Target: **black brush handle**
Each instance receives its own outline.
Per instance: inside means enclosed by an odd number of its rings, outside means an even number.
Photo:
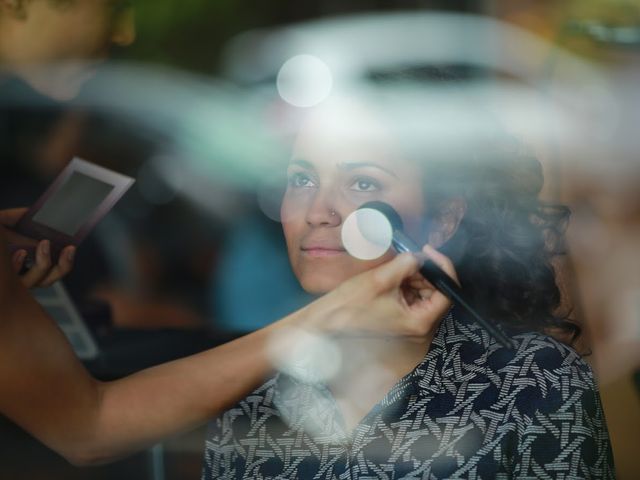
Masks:
[[[512,340],[508,337],[494,325],[486,320],[478,313],[474,310],[464,297],[461,290],[454,281],[432,261],[427,260],[420,269],[420,273],[440,291],[466,311],[482,326],[502,345],[508,348],[514,348]]]
[[[493,324],[486,320],[478,313],[475,310],[465,298],[462,291],[455,281],[443,270],[432,261],[427,260],[421,265],[420,272],[424,278],[430,282],[433,286],[444,294],[453,302],[465,310],[503,346],[509,348],[515,348],[513,341]],[[392,244],[395,250],[400,253],[407,252],[418,253],[421,251],[417,244],[409,237],[400,230],[394,230]]]

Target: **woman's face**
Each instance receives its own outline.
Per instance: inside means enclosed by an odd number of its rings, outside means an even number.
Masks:
[[[126,46],[132,43],[135,37],[135,28],[132,16],[132,9],[126,6],[130,3],[125,0],[76,0],[56,5],[48,1],[28,2],[24,19],[20,21],[23,28],[22,61],[26,63],[45,63],[84,60],[101,60],[108,56],[110,48],[114,45]]]
[[[86,80],[92,76],[97,65],[107,58],[113,46],[128,46],[135,40],[135,28],[132,9],[127,0],[76,0],[58,4],[49,1],[42,0],[23,3],[25,7],[22,15],[17,17],[6,14],[7,27],[14,33],[14,40],[10,48],[5,48],[3,52],[4,59],[11,67],[21,73],[30,84],[39,91],[53,98],[66,99],[74,96]]]
[[[374,138],[349,138],[330,132],[324,135],[314,131],[302,132],[287,170],[288,183],[281,210],[281,216],[290,260],[293,270],[304,289],[310,293],[319,294],[329,291],[350,277],[389,260],[392,252],[376,260],[365,261],[354,258],[345,251],[341,241],[341,228],[347,216],[365,202],[376,200],[387,202],[396,209],[402,218],[407,232],[419,241],[423,241],[423,221],[425,210],[424,206],[421,169],[413,163],[399,158],[392,153],[391,144],[382,134]]]

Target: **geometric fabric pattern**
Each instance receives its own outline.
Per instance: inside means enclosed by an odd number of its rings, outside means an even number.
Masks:
[[[507,349],[496,343],[484,330],[464,316],[452,311],[443,319],[424,359],[413,371],[400,380],[351,432],[345,431],[336,402],[324,385],[300,383],[280,372],[212,423],[206,442],[203,479],[341,479],[525,479],[611,479],[615,477],[612,452],[600,398],[591,368],[572,348],[540,333],[515,334],[517,349]]]

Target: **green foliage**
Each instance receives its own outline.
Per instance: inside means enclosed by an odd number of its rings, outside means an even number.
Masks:
[[[173,65],[189,69],[211,72],[215,65],[215,60],[225,39],[234,33],[237,20],[236,2],[228,0],[134,0],[137,34],[136,44],[123,54],[128,58]]]

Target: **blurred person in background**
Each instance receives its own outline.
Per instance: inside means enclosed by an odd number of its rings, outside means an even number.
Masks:
[[[134,41],[135,33],[130,12],[123,10],[125,2],[74,0],[8,0],[0,2],[0,166],[2,173],[0,180],[0,208],[14,208],[32,204],[45,190],[52,177],[60,171],[73,156],[70,146],[77,138],[82,116],[62,102],[74,97],[83,85],[93,74],[98,64],[106,59],[113,44],[124,46]],[[67,281],[76,299],[75,290],[82,290],[109,276],[109,270],[103,253],[93,237],[83,246],[82,261]],[[65,145],[60,152],[59,144]]]
[[[133,4],[127,0],[3,0],[0,4],[0,185],[0,208],[16,208],[34,203],[55,176],[76,155],[135,176],[141,163],[154,148],[137,137],[129,126],[116,132],[95,120],[92,114],[67,102],[77,96],[84,84],[96,74],[98,67],[108,59],[113,49],[130,45],[136,37]],[[98,228],[76,253],[76,267],[65,279],[65,285],[79,308],[91,317],[103,315],[103,301],[109,306],[111,320],[116,326],[139,328],[198,327],[203,322],[194,309],[173,301],[167,292],[161,300],[152,294],[166,260],[178,255],[151,255],[156,249],[146,243],[138,250],[136,242],[139,233],[151,230],[148,224],[156,217],[134,218],[135,231],[125,220],[132,205],[141,206],[134,191]],[[182,252],[188,252],[187,239],[196,236],[183,235],[181,244],[168,246]],[[186,222],[184,209],[168,214]],[[119,125],[121,119],[110,118],[108,125]],[[181,273],[184,281],[189,275],[186,267]],[[166,237],[155,235],[156,240]]]
[[[602,406],[592,369],[570,345],[581,331],[560,309],[562,299],[551,260],[561,251],[567,208],[544,203],[538,197],[543,185],[542,166],[516,143],[497,134],[465,151],[451,145],[441,150],[411,135],[395,135],[404,123],[396,117],[384,115],[385,96],[377,95],[375,105],[351,100],[320,105],[301,130],[287,172],[287,187],[282,204],[281,217],[291,266],[303,289],[316,296],[392,258],[388,253],[375,260],[358,260],[347,253],[340,233],[347,217],[365,201],[387,201],[401,215],[407,234],[421,242],[428,240],[430,257],[458,281],[480,313],[512,336],[516,348],[502,347],[461,308],[443,309],[442,296],[417,273],[401,286],[408,304],[432,311],[439,319],[424,342],[407,342],[402,339],[342,339],[319,353],[315,365],[293,357],[275,376],[211,424],[205,452],[204,479],[277,478],[501,478],[541,477],[614,478],[613,458]],[[315,346],[303,343],[298,350],[307,352]],[[432,249],[439,248],[453,260]],[[388,322],[396,321],[389,311]]]
[[[55,100],[67,100],[73,98],[94,72],[97,65],[108,57],[113,46],[128,46],[136,39],[131,2],[126,0],[2,0],[0,15],[0,61],[5,68],[25,82],[38,93]]]

